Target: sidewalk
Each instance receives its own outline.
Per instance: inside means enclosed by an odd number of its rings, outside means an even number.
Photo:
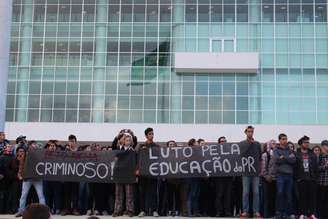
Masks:
[[[54,215],[56,216],[52,216],[52,219],[85,219],[89,216],[83,215],[85,216],[60,216]],[[0,219],[13,219],[16,217],[13,215],[0,215]],[[179,219],[185,219],[189,217],[157,217],[156,219],[170,219],[174,218]],[[114,217],[108,216],[96,216],[99,217],[101,219],[107,219],[112,218]],[[117,217],[117,219],[128,219],[131,217]],[[145,219],[155,219],[155,217],[145,217]],[[214,219],[209,217],[207,218],[203,217],[202,219]],[[134,219],[138,218],[140,217],[135,216]],[[199,218],[201,218],[200,216]],[[227,217],[226,219],[228,219]]]

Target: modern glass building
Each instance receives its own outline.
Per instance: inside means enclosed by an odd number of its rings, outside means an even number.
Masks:
[[[144,128],[147,123],[160,127],[173,137],[176,130],[182,127],[194,127],[194,133],[198,135],[197,126],[205,132],[211,132],[220,126],[223,134],[237,131],[246,124],[258,125],[266,130],[275,126],[292,128],[299,131],[311,127],[319,130],[328,126],[328,43],[327,0],[13,0],[12,5],[10,52],[7,92],[6,119],[8,128],[25,127],[58,125],[64,129],[68,127],[85,127],[89,128],[130,126]]]

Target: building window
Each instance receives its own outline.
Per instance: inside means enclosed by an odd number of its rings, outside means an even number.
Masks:
[[[210,51],[214,53],[227,52],[236,52],[236,46],[235,39],[233,38],[214,38],[210,40]]]

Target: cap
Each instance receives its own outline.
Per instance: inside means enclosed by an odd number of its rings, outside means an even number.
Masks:
[[[328,140],[323,140],[321,143],[322,146],[328,146]]]

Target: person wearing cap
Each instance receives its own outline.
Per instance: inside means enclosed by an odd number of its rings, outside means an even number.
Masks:
[[[297,151],[296,155],[295,178],[298,191],[299,211],[300,218],[307,217],[311,219],[316,219],[315,213],[316,213],[315,207],[316,199],[316,190],[317,168],[317,163],[315,155],[309,147],[310,141],[309,143],[310,138],[308,136],[304,136],[299,139],[298,143],[300,147]]]
[[[25,150],[28,150],[28,144],[26,138],[26,136],[21,135],[17,137],[16,140],[16,146],[15,144],[13,150],[14,154],[16,153],[16,149],[19,147],[24,147]]]
[[[249,210],[250,205],[249,200],[250,189],[252,186],[253,214],[254,218],[261,218],[260,212],[259,193],[259,181],[260,179],[258,175],[254,175],[256,176],[243,176],[242,178],[243,190],[243,205],[242,214],[239,216],[242,218],[246,218],[249,216],[250,208]],[[245,140],[241,142],[240,141],[241,147],[247,147],[247,152],[251,153],[252,154],[256,154],[261,160],[261,144],[257,141],[255,141],[253,136],[254,132],[254,127],[252,126],[247,126],[244,132],[246,135],[246,140]]]
[[[0,131],[0,153],[1,155],[3,151],[5,146],[11,143],[6,139],[5,133],[2,131]]]
[[[318,198],[319,202],[317,203],[319,218],[328,218],[328,210],[327,206],[328,200],[328,140],[325,140],[321,142],[322,150],[322,154],[320,155],[319,162],[318,172],[319,172],[318,176],[319,192],[318,191],[319,196]]]
[[[40,205],[41,204],[45,204],[45,198],[43,192],[43,181],[41,180],[35,180],[23,178],[23,175],[26,157],[27,156],[29,151],[37,149],[39,147],[36,141],[30,141],[28,144],[28,150],[27,154],[24,158],[20,160],[19,166],[18,177],[21,180],[23,180],[22,189],[21,195],[19,203],[19,208],[17,214],[16,212],[16,217],[21,217],[26,207],[26,202],[28,194],[32,185],[34,187],[37,193]],[[24,146],[20,146],[18,147],[22,147]]]

